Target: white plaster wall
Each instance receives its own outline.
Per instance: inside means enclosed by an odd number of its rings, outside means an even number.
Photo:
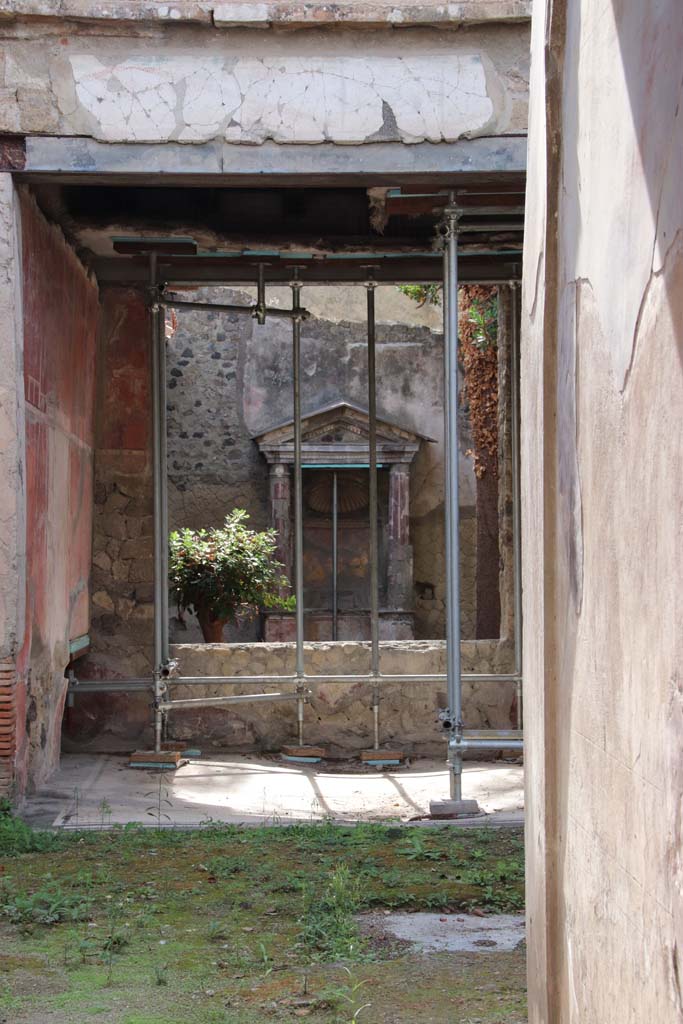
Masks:
[[[548,811],[552,812],[552,797],[548,806],[549,779],[546,774],[546,706],[545,550],[544,546],[546,478],[545,467],[545,379],[544,355],[550,351],[545,342],[545,304],[546,236],[553,226],[546,209],[547,148],[546,103],[546,5],[537,3],[532,22],[528,162],[520,357],[520,468],[522,531],[524,710],[526,905],[527,924],[528,1008],[530,1024],[550,1024],[548,989],[553,976],[548,952]],[[548,373],[548,387],[552,389],[552,375]],[[552,437],[547,441],[552,459]],[[548,431],[553,422],[549,415]]]
[[[622,5],[610,0],[584,0],[537,6],[533,37],[531,132],[524,298],[522,389],[528,896],[530,1024],[600,1024],[681,1021],[683,1013],[681,818],[683,712],[681,602],[683,571],[683,493],[679,421],[683,410],[683,216],[677,179],[683,162],[681,54],[683,47],[683,18],[676,0],[650,5]]]
[[[163,143],[169,141],[196,143],[218,140],[230,143],[320,143],[355,144],[387,140],[409,143],[452,141],[465,137],[521,132],[525,130],[528,38],[526,25],[516,23],[464,28],[453,34],[424,27],[401,35],[399,44],[391,30],[316,29],[305,33],[267,33],[248,28],[230,31],[183,23],[171,30],[135,28],[133,22],[87,32],[70,24],[61,25],[61,36],[12,21],[0,29],[0,131],[84,136],[107,142]]]
[[[78,112],[92,118],[93,136],[107,142],[124,138],[151,143],[177,137],[180,141],[204,141],[219,136],[233,142],[357,142],[375,137],[383,130],[385,118],[394,118],[396,135],[404,142],[455,140],[465,133],[476,134],[484,129],[493,114],[493,103],[487,92],[485,69],[480,55],[392,57],[292,57],[288,55],[247,59],[197,55],[185,57],[148,54],[107,64],[89,54],[69,57]]]

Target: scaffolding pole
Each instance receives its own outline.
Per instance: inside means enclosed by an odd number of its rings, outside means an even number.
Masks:
[[[257,684],[284,683],[296,683],[298,677],[294,674],[271,675],[258,675],[182,676],[170,675],[163,680],[166,688],[173,686]],[[69,672],[69,695],[90,692],[130,692],[153,689],[153,679],[141,677],[125,679],[107,680],[78,679],[74,673]],[[320,684],[337,683],[341,684],[372,683],[375,678],[371,673],[339,674],[304,674],[304,681],[308,684]],[[380,673],[378,677],[380,684],[399,683],[415,684],[447,681],[446,673],[421,674],[399,673]],[[462,681],[474,682],[517,683],[517,677],[508,674],[462,673]]]
[[[303,550],[303,498],[302,475],[302,425],[301,402],[301,318],[298,314],[301,309],[300,299],[301,287],[298,277],[298,269],[294,268],[294,277],[291,283],[293,316],[292,323],[293,402],[294,436],[294,505],[295,519],[294,542],[295,584],[296,668],[298,745],[303,747],[304,737],[304,705],[306,697],[304,678],[305,673],[304,652]]]
[[[310,312],[302,308],[289,310],[277,307],[265,307],[259,303],[249,306],[230,304],[205,303],[196,301],[162,298],[163,307],[177,310],[182,309],[197,311],[218,312],[224,312],[248,315],[256,319],[259,324],[265,323],[265,318],[269,317],[304,321],[310,317]]]
[[[339,527],[338,522],[338,473],[334,469],[332,479],[332,640],[337,642],[338,636],[338,531]]]
[[[443,231],[444,389],[445,479],[446,623],[446,644],[448,708],[444,717],[444,724],[448,731],[448,762],[450,799],[445,801],[433,801],[430,808],[433,815],[469,815],[479,813],[477,801],[462,799],[463,752],[466,748],[462,715],[461,617],[460,608],[459,463],[458,382],[458,253],[457,249],[460,211],[455,202],[455,193],[451,192],[444,212]]]
[[[161,585],[160,589],[161,607],[161,672],[162,680],[167,675],[170,658],[169,633],[169,549],[167,427],[166,379],[167,363],[166,326],[165,310],[161,305],[157,318],[158,380],[158,410],[159,414],[158,449],[160,544],[160,565]]]
[[[376,333],[375,294],[376,284],[370,272],[366,281],[367,303],[367,340],[369,437],[369,525],[370,547],[370,615],[371,637],[371,675],[373,680],[372,699],[373,725],[373,750],[378,751],[380,744],[380,689],[379,614],[378,531],[377,516],[378,494],[377,461],[377,407],[376,384]]]
[[[163,531],[165,512],[163,508],[165,490],[162,485],[161,405],[163,397],[161,385],[161,355],[160,334],[164,319],[160,303],[157,275],[157,254],[153,250],[150,254],[150,322],[152,402],[153,485],[154,543],[154,654],[153,677],[154,699],[154,748],[157,753],[161,750],[163,715],[161,704],[164,696],[163,667],[167,634],[163,624],[164,604],[164,553],[167,546],[167,539]]]

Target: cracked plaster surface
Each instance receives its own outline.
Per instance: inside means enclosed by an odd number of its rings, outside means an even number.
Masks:
[[[202,142],[219,136],[232,143],[259,143],[268,140],[285,143],[361,143],[367,141],[440,142],[483,133],[495,112],[482,59],[477,55],[439,55],[299,58],[285,57],[226,59],[218,56],[130,58],[107,65],[94,55],[75,55],[70,58],[77,105],[90,118],[94,136],[103,141],[163,142],[172,139],[185,142]]]

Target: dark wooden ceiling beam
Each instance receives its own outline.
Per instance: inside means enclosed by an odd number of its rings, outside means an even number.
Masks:
[[[159,259],[158,274],[160,280],[175,285],[247,285],[256,283],[259,259],[200,256],[196,257],[163,257]],[[263,259],[267,264],[266,278],[268,284],[288,284],[291,278],[294,265],[300,267],[301,284],[342,284],[361,283],[367,279],[368,255],[357,259],[313,259],[302,261],[300,257]],[[422,254],[403,258],[376,258],[374,275],[378,283],[421,283],[441,280],[442,262],[439,255]],[[463,255],[459,261],[459,279],[464,282],[503,282],[521,276],[521,253],[509,253],[502,255],[486,255],[478,253],[470,256]],[[148,264],[144,257],[93,258],[90,265],[101,283],[146,284],[148,280]]]

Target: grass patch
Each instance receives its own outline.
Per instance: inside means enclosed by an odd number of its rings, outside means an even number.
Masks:
[[[110,1024],[147,1020],[152,1024],[242,1024],[305,1017],[314,1024],[345,1024],[354,1018],[364,1024],[416,1024],[422,1019],[461,1020],[451,1012],[453,960],[444,957],[428,990],[415,1002],[415,988],[422,984],[419,976],[403,985],[412,970],[411,958],[388,960],[359,936],[357,914],[370,909],[520,911],[523,905],[523,848],[521,832],[508,830],[407,829],[373,824],[345,827],[328,823],[266,828],[211,826],[193,832],[125,827],[102,832],[39,833],[5,813],[0,818],[0,1014],[18,1024],[80,1024],[97,1019]],[[524,1020],[523,961],[509,958],[511,981],[499,970],[499,956],[487,954],[496,977],[489,997],[487,985],[477,984],[464,996],[462,1020],[480,1017],[485,1024],[516,1024]]]

